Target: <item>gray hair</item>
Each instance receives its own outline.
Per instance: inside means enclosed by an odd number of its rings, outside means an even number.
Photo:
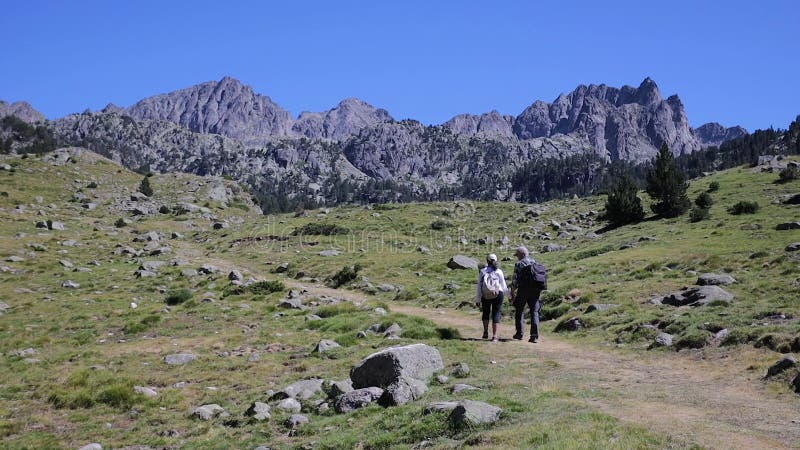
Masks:
[[[516,252],[520,253],[524,256],[526,257],[529,256],[529,252],[527,248],[524,246],[520,246],[516,248]]]

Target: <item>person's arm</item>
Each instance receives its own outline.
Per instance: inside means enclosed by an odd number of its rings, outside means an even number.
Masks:
[[[476,296],[475,300],[476,304],[480,303],[482,299],[482,277],[483,271],[479,270],[477,283],[476,286]]]
[[[517,290],[518,278],[518,268],[516,263],[513,270],[512,278],[512,282],[511,287],[509,291],[509,300],[513,301],[514,298]]]
[[[510,291],[506,282],[504,274],[499,268],[498,271],[500,275],[502,291],[505,295],[509,296],[510,295]]]

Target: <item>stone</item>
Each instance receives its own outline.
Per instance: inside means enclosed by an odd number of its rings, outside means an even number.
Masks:
[[[467,377],[470,373],[470,368],[468,364],[463,362],[455,365],[451,373],[454,377],[458,378],[462,378]]]
[[[478,265],[477,261],[471,258],[464,255],[455,255],[447,262],[447,267],[454,270],[478,270]]]
[[[10,307],[7,303],[0,301],[0,314],[7,312]]]
[[[378,387],[364,387],[366,388],[356,389],[350,392],[340,395],[334,403],[334,410],[338,413],[346,413],[367,406],[376,402],[380,399],[383,394],[384,390]]]
[[[284,299],[279,302],[277,306],[280,308],[289,309],[300,309],[300,310],[304,309],[302,302],[299,298],[292,298],[290,299]]]
[[[449,413],[453,411],[460,403],[456,401],[439,401],[429,403],[424,407],[423,411],[423,415],[427,415],[437,413]]]
[[[65,226],[62,222],[52,221],[48,221],[48,228],[51,230],[63,231],[65,230]]]
[[[293,414],[284,421],[284,425],[288,428],[292,428],[293,429],[301,425],[309,423],[308,417],[298,414]]]
[[[482,402],[469,400],[461,400],[458,404],[451,412],[449,419],[454,428],[468,428],[484,424],[490,424],[495,422],[499,419],[502,409],[498,407]]]
[[[201,420],[208,421],[217,418],[227,417],[229,414],[220,405],[216,404],[207,404],[193,409],[190,413],[191,416],[197,418]]]
[[[782,358],[770,366],[767,370],[763,378],[769,378],[779,374],[797,365],[797,360],[791,355],[784,355]]]
[[[326,393],[329,398],[333,399],[337,398],[343,394],[353,391],[352,381],[348,379],[340,381],[334,381],[327,383],[323,384],[323,389]]]
[[[701,286],[720,285],[730,285],[736,283],[736,281],[731,275],[725,274],[706,273],[699,276],[696,284]]]
[[[72,289],[76,289],[80,287],[80,284],[75,282],[71,280],[67,280],[60,285],[64,288]]]
[[[566,249],[566,247],[559,244],[546,244],[539,249],[543,253],[558,252]]]
[[[423,245],[419,245],[416,250],[421,253],[424,254],[428,254],[430,253],[430,249],[427,247]]]
[[[312,379],[300,380],[286,386],[282,389],[274,394],[270,398],[271,401],[280,400],[288,398],[298,398],[302,400],[308,399],[322,392],[323,379],[313,378]]]
[[[576,331],[585,327],[583,323],[578,317],[572,317],[574,318],[567,319],[559,323],[556,327],[554,331],[558,332],[565,331]]]
[[[562,226],[558,221],[552,220],[551,219],[550,226],[554,231],[558,231],[560,230]]]
[[[180,275],[183,277],[194,277],[199,275],[198,271],[194,269],[188,268],[181,270]]]
[[[169,365],[183,365],[188,363],[198,358],[197,356],[191,353],[180,353],[178,354],[174,354],[168,355],[164,357],[164,362]]]
[[[397,289],[394,285],[388,284],[380,284],[376,286],[376,290],[383,292],[393,292],[397,290]]]
[[[59,260],[59,264],[65,268],[73,268],[74,266],[74,265],[71,261],[67,260]]]
[[[323,339],[318,342],[313,351],[313,352],[318,353],[324,353],[341,347],[339,344],[331,340]]]
[[[244,278],[242,274],[239,270],[232,270],[228,275],[228,279],[232,281],[243,281]]]
[[[204,274],[214,274],[219,272],[219,270],[216,266],[209,264],[203,264],[198,270],[199,273]]]
[[[661,301],[662,304],[677,306],[702,306],[712,302],[730,302],[734,299],[733,295],[718,286],[713,285],[711,286],[704,286],[692,288],[670,294],[664,297]]]
[[[389,327],[384,330],[383,335],[384,338],[396,337],[400,337],[401,336],[403,331],[399,324],[395,323],[392,323]]]
[[[414,379],[427,382],[434,373],[444,369],[444,365],[440,353],[436,348],[423,344],[413,344],[408,346],[398,347],[391,347],[372,354],[361,361],[351,369],[350,376],[354,388],[377,387],[385,388],[401,379]]]
[[[379,315],[380,316],[385,316],[389,313],[383,308],[381,307],[377,307],[373,309],[373,312]]]
[[[435,378],[435,380],[438,384],[443,385],[448,383],[449,381],[449,377],[445,375],[437,375]]]
[[[314,321],[323,320],[322,317],[319,316],[315,314],[310,314],[305,317],[306,322],[307,321]]]
[[[326,250],[318,252],[319,257],[320,256],[327,257],[337,256],[341,253],[337,250],[332,250],[334,249],[330,250]]]
[[[419,398],[428,390],[427,385],[422,381],[414,379],[401,379],[386,387],[378,403],[385,407],[402,405]]]
[[[796,242],[790,244],[785,247],[785,251],[787,252],[791,252],[800,251],[800,242]]]
[[[167,262],[163,261],[144,261],[139,265],[139,270],[154,271],[161,267],[165,266]]]
[[[275,270],[275,273],[284,273],[288,271],[289,267],[289,263],[282,263],[278,265]]]
[[[90,443],[79,448],[78,450],[103,450],[103,448],[101,444],[97,443]]]
[[[282,400],[278,403],[277,408],[285,412],[298,413],[302,410],[302,406],[299,401],[293,398],[287,398]]]
[[[609,310],[617,307],[620,305],[614,304],[590,304],[586,309],[584,312],[587,313],[598,311],[600,312]]]
[[[153,398],[158,396],[158,395],[157,391],[149,387],[138,386],[134,386],[133,390],[137,394],[139,394],[149,398]]]
[[[790,222],[786,223],[777,224],[775,229],[779,231],[794,230],[800,229],[800,222]]]
[[[271,419],[270,407],[267,403],[257,402],[253,402],[245,412],[245,416],[250,418],[254,421],[263,421]]]
[[[459,383],[452,386],[451,391],[452,394],[457,394],[466,391],[476,390],[480,390],[480,388],[467,384],[463,384]]]
[[[142,278],[153,277],[157,276],[157,273],[153,271],[143,270],[138,270],[133,274],[138,278]]]
[[[216,230],[226,229],[230,226],[228,222],[215,222],[212,226],[213,229]]]
[[[10,262],[15,262],[13,263],[21,262],[25,261],[25,258],[15,255],[13,255],[6,258],[5,261]]]
[[[32,356],[38,354],[37,350],[33,348],[24,348],[26,349],[16,350],[9,353],[12,356],[25,357]]]
[[[673,335],[663,332],[659,332],[657,336],[654,339],[654,341],[651,347],[668,347],[672,346],[673,340]]]

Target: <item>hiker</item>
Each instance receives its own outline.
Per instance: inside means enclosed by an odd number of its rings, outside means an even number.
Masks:
[[[500,319],[501,311],[504,295],[509,291],[502,271],[499,267],[498,257],[494,254],[488,254],[486,260],[487,266],[479,271],[476,299],[476,306],[480,307],[482,311],[483,333],[483,339],[488,339],[488,328],[490,317],[492,322],[492,342],[496,342],[499,340],[497,332]]]
[[[531,267],[535,262],[530,256],[527,247],[521,246],[516,249],[515,254],[518,260],[515,264],[509,299],[515,307],[515,327],[516,331],[513,338],[520,341],[523,337],[523,317],[526,304],[529,307],[531,316],[531,326],[529,342],[536,343],[539,337],[539,323],[540,295],[542,291],[547,286],[536,282],[531,274]]]

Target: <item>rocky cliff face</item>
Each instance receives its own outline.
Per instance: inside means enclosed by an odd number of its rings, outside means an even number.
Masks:
[[[386,110],[377,108],[361,100],[353,98],[348,98],[339,103],[335,108],[325,112],[303,112],[292,126],[292,134],[313,138],[320,138],[340,141],[355,135],[363,128],[379,123],[392,121],[393,119]]]
[[[704,147],[707,146],[718,146],[723,143],[743,136],[747,134],[747,130],[742,127],[737,126],[726,128],[720,124],[715,122],[711,122],[703,125],[694,130],[695,134]]]
[[[28,123],[45,122],[45,117],[26,102],[15,102],[11,104],[4,101],[0,100],[0,118],[11,115],[13,115]]]
[[[479,115],[463,114],[455,116],[443,125],[455,133],[467,136],[501,137],[506,138],[513,138],[514,134],[513,130],[514,120],[513,116],[507,115],[502,115],[495,110],[491,112]]]
[[[562,94],[550,104],[540,101],[535,102],[514,119],[513,130],[515,135],[522,140],[543,137],[551,137],[558,134],[571,135],[583,140],[593,148],[596,154],[614,160],[646,160],[653,157],[662,143],[667,143],[675,154],[687,153],[700,149],[701,145],[688,123],[683,105],[676,95],[663,100],[655,82],[647,77],[637,89],[630,86],[615,88],[604,85],[580,86],[568,94]]]

